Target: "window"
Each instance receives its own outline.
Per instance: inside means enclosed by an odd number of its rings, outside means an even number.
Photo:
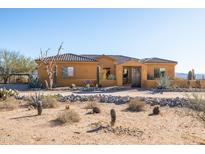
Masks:
[[[160,74],[163,78],[165,75],[165,68],[160,68]]]
[[[160,78],[160,76],[164,77],[165,75],[165,68],[155,68],[154,71],[154,78]]]
[[[62,70],[62,76],[65,77],[73,77],[74,75],[74,67],[63,67]]]

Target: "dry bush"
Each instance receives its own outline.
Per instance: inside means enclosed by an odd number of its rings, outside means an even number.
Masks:
[[[129,111],[136,112],[143,111],[145,106],[145,103],[144,102],[137,99],[135,99],[131,100],[128,104],[128,106],[127,110]]]
[[[188,101],[187,107],[192,109],[196,111],[201,111],[205,112],[205,95],[201,94],[192,93],[191,95],[186,95],[186,98]]]
[[[11,111],[18,108],[20,104],[19,101],[12,97],[8,97],[6,100],[2,101],[0,101],[0,111]]]
[[[43,108],[55,108],[59,107],[60,104],[59,103],[55,97],[56,96],[47,95],[49,96],[43,96],[42,100]]]
[[[96,108],[100,108],[99,105],[99,103],[93,101],[91,102],[86,103],[86,107],[85,105],[84,109],[91,109]]]
[[[80,115],[78,113],[71,109],[67,110],[66,110],[59,115],[57,119],[59,121],[63,123],[73,123],[81,121],[80,120]]]

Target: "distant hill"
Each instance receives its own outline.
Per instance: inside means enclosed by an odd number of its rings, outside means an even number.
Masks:
[[[176,77],[184,79],[187,79],[187,75],[189,74],[186,73],[176,73]],[[196,74],[196,79],[202,79],[202,76],[205,74]]]

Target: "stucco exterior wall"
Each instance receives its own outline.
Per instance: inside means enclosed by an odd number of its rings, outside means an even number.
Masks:
[[[104,86],[103,87],[116,86],[116,80],[100,80],[100,85]]]
[[[195,88],[200,88],[205,89],[205,80],[193,80],[191,81],[185,80],[181,79],[183,80],[171,80],[170,83],[170,87],[177,88],[190,88],[188,87]],[[157,80],[147,80],[145,81],[144,82],[144,87],[147,88],[154,88],[158,86]]]
[[[116,66],[116,76],[117,84],[118,86],[122,86],[123,84],[123,67],[141,67],[141,83],[143,88],[144,80],[147,80],[147,66],[141,63],[134,60],[129,60],[131,61],[126,61],[125,63],[119,64]]]
[[[78,86],[86,86],[82,83],[86,80],[92,80],[95,85],[96,83],[97,64],[96,62],[61,62],[57,62],[57,81],[56,85],[59,86],[71,86],[71,84],[75,84]],[[74,76],[72,77],[62,77],[62,67],[74,67]],[[45,67],[45,65],[40,65],[42,66],[38,68],[39,77],[43,84],[44,84],[45,79],[47,79],[47,75]]]
[[[100,73],[100,79],[104,78],[103,77],[103,68],[110,68],[110,73],[114,75],[116,75],[115,72],[115,62],[112,58],[105,56],[100,56],[97,60],[98,62],[99,67],[100,65],[100,71],[99,69]]]
[[[107,56],[104,56],[104,55],[97,58],[97,62],[64,62],[58,61],[57,64],[57,81],[56,86],[71,86],[71,84],[75,84],[78,86],[85,86],[83,82],[86,80],[90,80],[94,83],[94,87],[97,82],[97,66],[99,66],[99,73],[100,85],[104,86],[115,86],[113,85],[122,86],[123,84],[123,68],[128,67],[140,67],[141,69],[141,87],[149,88],[150,87],[156,87],[156,81],[154,80],[152,81],[148,81],[147,78],[148,74],[155,76],[154,75],[154,69],[157,68],[165,68],[166,72],[166,76],[167,74],[172,80],[175,76],[175,66],[176,64],[167,63],[161,64],[145,64],[135,60],[130,60],[125,62],[121,64],[117,64],[115,60]],[[111,74],[115,75],[116,79],[117,80],[107,81],[102,78],[103,72],[103,68],[110,68]],[[62,77],[62,66],[67,67],[74,67],[74,76],[72,77]],[[45,67],[46,66],[41,64],[38,70],[39,77],[43,84],[45,84],[45,80],[47,79],[47,75]]]
[[[154,69],[157,68],[165,68],[166,72],[166,75],[172,79],[175,77],[175,64],[164,63],[162,64],[146,64],[147,66],[147,74],[153,76],[154,78]]]

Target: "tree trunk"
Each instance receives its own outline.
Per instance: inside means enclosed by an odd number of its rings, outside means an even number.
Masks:
[[[46,89],[49,89],[48,81],[46,79],[45,82]]]
[[[4,83],[5,85],[8,81],[9,76],[5,76],[3,77]]]

